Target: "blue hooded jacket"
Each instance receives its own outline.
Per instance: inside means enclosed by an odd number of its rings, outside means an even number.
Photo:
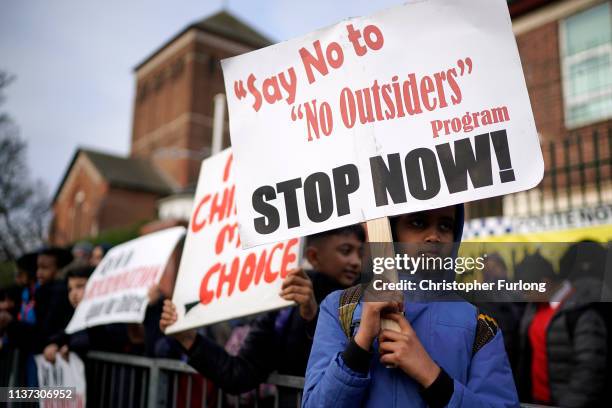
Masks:
[[[454,389],[447,407],[518,407],[519,403],[512,373],[505,350],[501,330],[497,331],[490,341],[473,354],[473,349],[477,325],[477,308],[466,302],[431,302],[415,303],[405,301],[405,316],[412,326],[423,346],[430,356],[452,379]],[[341,290],[330,294],[321,304],[314,340],[307,368],[302,407],[330,407],[337,408],[363,406],[368,407],[427,407],[426,401],[421,397],[421,386],[400,369],[387,368],[380,363],[377,351],[377,340],[373,344],[374,352],[368,373],[355,372],[345,364],[342,354],[349,342],[341,327],[338,312]],[[458,206],[455,234],[456,240],[460,240],[463,226],[463,206]],[[359,322],[361,314],[361,302],[354,311],[353,322]]]

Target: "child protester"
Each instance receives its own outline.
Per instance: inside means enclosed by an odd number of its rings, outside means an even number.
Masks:
[[[362,246],[365,240],[365,231],[360,224],[320,233],[307,238],[305,255],[315,271],[291,270],[283,282],[281,295],[284,299],[296,301],[297,306],[261,314],[250,325],[250,330],[237,355],[233,356],[211,340],[191,330],[174,335],[188,354],[189,364],[225,391],[234,394],[250,391],[265,380],[274,371],[287,375],[304,376],[319,311],[318,304],[329,294],[336,290],[350,287],[358,280],[361,269]],[[175,305],[166,299],[159,328],[163,331],[177,320]],[[295,396],[289,400],[291,406],[295,406]],[[286,401],[280,400],[280,406],[286,406]]]
[[[84,266],[77,266],[69,269],[66,274],[66,278],[68,291],[68,300],[71,306],[75,309],[82,300],[87,282],[94,270],[94,267]],[[70,351],[70,343],[71,337],[63,332],[52,338],[50,343],[44,348],[43,353],[45,359],[52,363],[55,362],[56,355],[59,351],[65,359]],[[78,333],[72,336],[72,340],[81,339]]]
[[[474,306],[464,301],[410,302],[411,294],[405,292],[403,301],[364,301],[354,287],[344,291],[335,291],[321,303],[318,323],[306,374],[303,402],[303,407],[332,407],[336,408],[362,406],[373,407],[389,406],[442,407],[519,406],[516,389],[506,353],[501,333],[493,319],[478,312]],[[463,205],[401,215],[390,220],[394,241],[407,244],[416,244],[419,253],[453,256],[439,252],[440,247],[453,248],[452,242],[460,242],[463,226]],[[383,317],[399,324],[400,331],[380,329]],[[346,309],[340,307],[353,306],[350,324],[346,323]]]
[[[43,351],[43,355],[47,361],[54,363],[58,353],[66,360],[71,351],[84,358],[89,350],[116,352],[123,352],[130,351],[129,338],[126,324],[116,323],[96,326],[73,333],[69,335],[63,331],[50,338]],[[67,299],[73,309],[70,316],[83,299],[87,282],[94,271],[94,267],[85,265],[69,267],[66,273]]]

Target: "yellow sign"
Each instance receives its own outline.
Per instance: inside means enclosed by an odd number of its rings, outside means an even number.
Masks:
[[[594,241],[603,243],[612,241],[612,224],[607,225],[603,225],[580,228],[552,231],[527,233],[491,236],[480,238],[475,238],[463,241],[464,242],[539,242],[579,242],[585,240]]]

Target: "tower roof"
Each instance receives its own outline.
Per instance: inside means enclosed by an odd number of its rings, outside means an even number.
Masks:
[[[186,27],[166,42],[134,68],[135,72],[139,69],[169,45],[188,31],[192,29],[196,29],[200,31],[219,36],[258,49],[272,44],[271,40],[266,37],[227,11],[223,10],[191,24]]]
[[[237,41],[241,43],[249,45],[255,48],[261,48],[271,44],[270,40],[236,17],[226,11],[222,11],[203,19],[196,23],[192,24],[192,26],[204,31]]]

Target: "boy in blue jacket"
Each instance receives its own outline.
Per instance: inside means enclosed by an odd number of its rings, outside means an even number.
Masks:
[[[382,407],[408,406],[413,407],[512,407],[519,406],[516,390],[501,333],[493,319],[479,313],[474,306],[466,302],[409,302],[409,294],[401,302],[364,302],[356,292],[348,290],[333,292],[322,302],[313,345],[307,369],[302,407],[353,407],[357,406]],[[403,243],[433,246],[460,242],[463,226],[463,205],[395,216],[391,221],[394,240]],[[352,323],[348,329],[339,316],[340,306],[350,306],[352,301]],[[400,326],[400,332],[381,330],[381,318],[393,320]]]

